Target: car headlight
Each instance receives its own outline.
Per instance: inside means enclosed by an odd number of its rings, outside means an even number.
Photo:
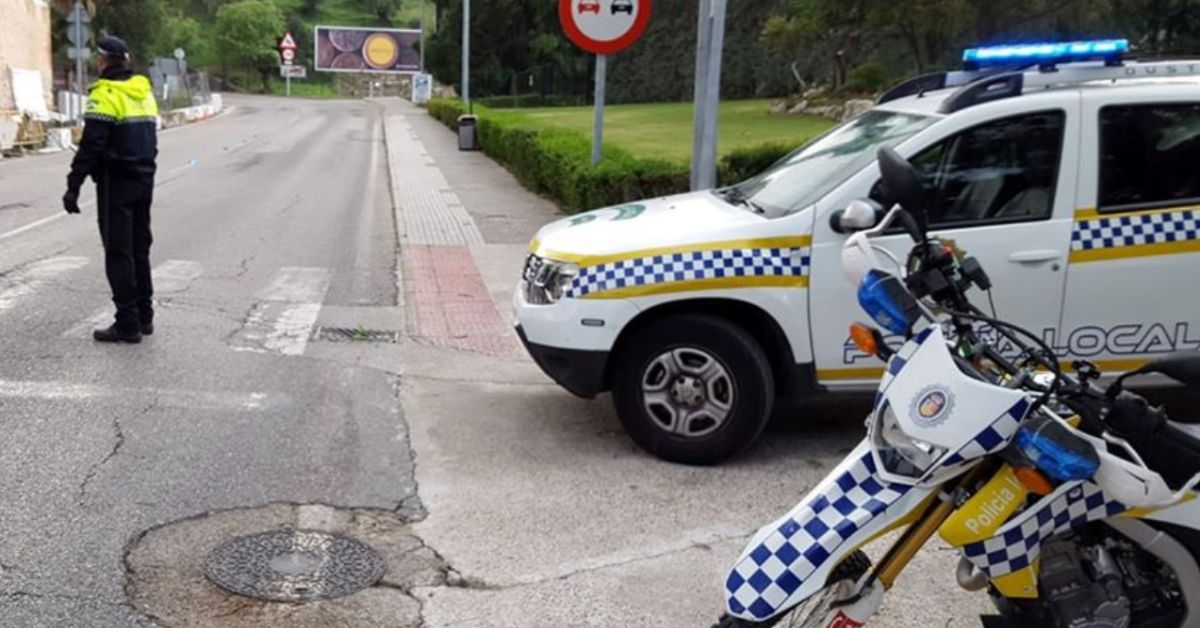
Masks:
[[[906,477],[920,478],[948,451],[944,448],[939,447],[915,438],[904,432],[900,426],[891,404],[885,401],[876,413],[874,429],[872,431],[874,445],[879,453],[884,466],[889,472]]]
[[[527,303],[538,305],[545,305],[555,303],[561,299],[565,290],[578,273],[580,268],[575,264],[548,259],[532,254],[527,258],[522,277],[523,290]]]

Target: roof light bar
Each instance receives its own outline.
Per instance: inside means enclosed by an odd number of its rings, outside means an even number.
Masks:
[[[1103,59],[1108,60],[1120,59],[1123,54],[1129,52],[1129,42],[1125,39],[1098,40],[1052,43],[1041,43],[1019,44],[973,48],[965,50],[963,54],[964,64],[969,68],[976,68],[988,66],[1034,64],[1045,65],[1078,61]]]

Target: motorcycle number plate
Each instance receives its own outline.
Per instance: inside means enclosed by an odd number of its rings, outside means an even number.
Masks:
[[[851,618],[841,611],[838,611],[831,621],[827,624],[827,628],[863,628],[865,624]]]

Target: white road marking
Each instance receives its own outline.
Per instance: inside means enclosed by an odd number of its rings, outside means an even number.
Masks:
[[[0,235],[0,241],[20,234],[69,215],[64,210],[59,212],[6,232]],[[93,198],[79,203],[80,209],[86,209],[95,203],[95,199]]]
[[[184,260],[167,260],[152,270],[156,293],[174,293],[183,291],[190,287],[191,283],[203,273],[203,267],[199,262]],[[61,334],[63,338],[75,338],[88,337],[94,329],[112,322],[114,311],[113,306],[106,306],[97,310],[93,314]]]
[[[202,275],[203,267],[199,262],[184,260],[167,260],[152,270],[154,288],[156,293],[171,293],[180,292],[188,289],[193,281]]]
[[[11,273],[0,278],[0,312],[11,309],[17,302],[21,298],[34,293],[48,281],[58,276],[83,267],[89,263],[88,258],[63,256],[50,258],[31,263]]]
[[[279,270],[271,284],[261,294],[262,300],[271,301],[296,303],[303,302],[320,302],[324,297],[329,285],[331,274],[329,269],[305,267],[284,267]]]
[[[303,355],[314,327],[331,280],[331,272],[324,268],[298,267],[286,267],[279,270],[270,285],[260,293],[260,301],[250,312],[241,330],[235,336],[232,344],[236,351],[273,352],[288,355]]]
[[[283,395],[262,392],[240,393],[221,391],[204,391],[155,388],[134,388],[116,387],[60,381],[16,381],[0,379],[0,398],[36,400],[81,402],[88,401],[110,401],[142,403],[152,401],[163,407],[227,411],[254,411],[285,404],[289,399]]]

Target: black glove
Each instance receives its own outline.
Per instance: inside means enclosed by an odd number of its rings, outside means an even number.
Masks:
[[[79,191],[69,190],[63,195],[63,207],[68,214],[79,214],[80,210],[78,202]]]

